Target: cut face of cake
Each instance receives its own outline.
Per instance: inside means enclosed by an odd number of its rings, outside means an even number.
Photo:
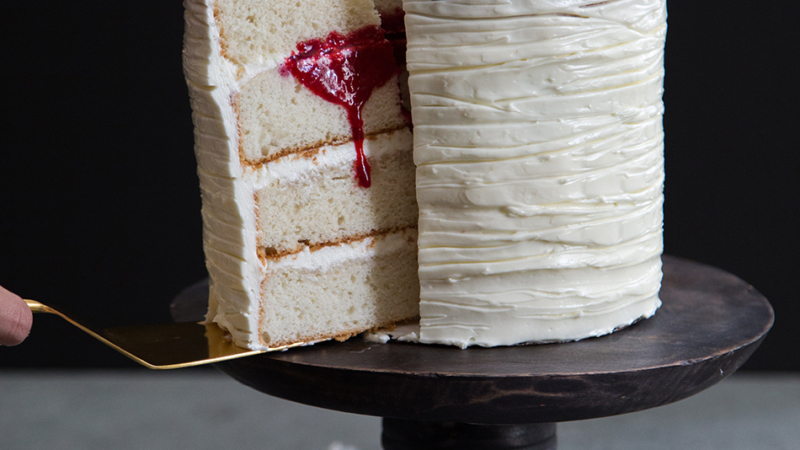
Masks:
[[[419,295],[416,254],[417,211],[411,150],[412,138],[402,112],[393,49],[380,28],[380,19],[370,0],[309,2],[220,0],[186,1],[184,68],[192,103],[199,176],[203,200],[204,244],[211,285],[208,318],[229,332],[238,345],[260,349],[345,336],[418,316]]]
[[[608,333],[654,314],[660,303],[658,295],[661,280],[663,160],[662,93],[666,6],[664,0],[624,0],[600,2],[589,0],[508,0],[504,1],[408,0],[405,4],[417,188],[419,207],[419,255],[421,290],[420,341],[464,347],[575,340]]]

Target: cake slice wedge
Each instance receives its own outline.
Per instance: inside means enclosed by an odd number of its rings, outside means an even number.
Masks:
[[[362,331],[418,316],[419,286],[416,273],[416,206],[411,134],[403,117],[391,43],[384,39],[378,15],[370,0],[312,2],[217,0],[186,0],[185,7],[184,70],[190,94],[195,128],[195,147],[203,202],[204,246],[210,279],[209,319],[228,331],[237,345],[257,349],[349,336]]]

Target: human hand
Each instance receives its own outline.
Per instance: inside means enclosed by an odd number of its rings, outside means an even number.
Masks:
[[[32,324],[33,319],[31,310],[20,297],[0,286],[0,346],[12,346],[20,344],[29,334]]]

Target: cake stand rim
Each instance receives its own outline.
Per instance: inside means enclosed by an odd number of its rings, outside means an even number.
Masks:
[[[627,372],[660,369],[677,366],[685,366],[720,357],[732,351],[754,343],[765,336],[774,324],[775,317],[774,310],[768,300],[750,284],[730,273],[720,268],[681,257],[669,255],[662,255],[666,265],[692,265],[716,272],[717,274],[730,277],[736,281],[746,285],[750,295],[761,303],[768,318],[763,324],[762,329],[751,336],[747,340],[738,342],[736,346],[730,347],[686,361],[674,361],[628,368],[624,369]],[[370,345],[398,345],[448,349],[445,351],[463,351],[484,352],[500,350],[507,348],[534,348],[542,346],[557,346],[565,344],[588,342],[621,333],[625,333],[628,328],[640,325],[635,323],[629,326],[608,335],[588,338],[571,342],[495,347],[490,348],[476,347],[464,350],[456,349],[446,345],[409,343],[392,341],[386,344],[372,343]],[[311,367],[325,367],[334,370],[348,370],[369,372],[379,374],[398,374],[409,375],[413,372],[406,370],[374,368],[353,368],[333,367],[306,360],[295,360],[288,363]],[[581,372],[571,371],[556,371],[538,374],[533,376],[580,375],[596,375],[620,372],[616,370],[605,369],[601,370],[587,370]],[[471,377],[480,378],[488,376],[483,373],[457,373],[423,370],[412,374],[418,376],[428,376],[434,373],[441,377]],[[357,336],[343,343],[326,341],[290,350],[296,352],[307,350],[313,350],[326,345],[346,345],[359,341]],[[207,285],[207,279],[198,282],[188,288],[173,301],[173,307],[185,292]],[[497,378],[521,376],[531,376],[531,373],[505,373],[492,375]],[[263,358],[278,357],[285,352],[281,352],[254,356]],[[648,318],[640,322],[645,322],[653,318]],[[657,316],[660,312],[663,316],[663,311],[657,311]]]
[[[607,417],[641,411],[681,401],[715,385],[736,372],[761,344],[765,338],[766,334],[758,339],[717,357],[691,363],[684,366],[675,366],[622,372],[625,379],[613,379],[613,383],[628,384],[638,379],[654,378],[670,369],[689,373],[693,369],[705,369],[704,372],[719,373],[719,377],[708,377],[702,382],[695,383],[689,388],[650,401],[616,404],[611,403],[609,396],[603,396],[598,403],[602,406],[586,407],[586,400],[578,401],[583,405],[577,406],[575,400],[567,401],[560,399],[556,403],[528,406],[514,411],[502,410],[495,406],[489,406],[491,413],[470,410],[469,405],[457,404],[446,410],[396,406],[390,407],[349,403],[345,405],[331,401],[326,397],[300,398],[294,392],[265,388],[263,384],[253,383],[252,377],[241,377],[230,363],[215,364],[219,370],[237,381],[262,393],[286,400],[321,408],[362,415],[435,422],[457,422],[479,424],[513,424],[563,422]],[[568,382],[577,377],[587,377],[593,381],[602,380],[607,377],[618,378],[620,373],[604,373],[571,375],[559,374],[542,377],[553,383]],[[515,376],[498,379],[501,385],[522,381],[529,385],[535,377]],[[679,378],[684,381],[686,376],[682,374]],[[363,370],[352,373],[365,374]],[[459,377],[461,382],[467,377]],[[443,378],[442,383],[448,382]]]
[[[269,354],[217,364],[218,368],[242,383],[270,395],[314,406],[354,413],[399,418],[414,418],[422,420],[452,420],[477,423],[526,423],[577,420],[639,411],[687,398],[717,383],[738,369],[763,341],[774,321],[774,311],[766,298],[746,282],[719,268],[690,260],[664,255],[665,269],[695,271],[699,266],[734,287],[737,295],[745,296],[748,304],[753,303],[761,313],[761,327],[746,339],[698,358],[624,370],[601,370],[565,371],[542,374],[508,373],[489,377],[484,374],[451,374],[431,371],[385,370],[333,367],[280,359],[292,352],[317,351],[323,344],[341,352],[355,345],[353,339],[344,343],[325,343],[306,349],[296,349],[280,354]],[[437,389],[459,387],[467,389],[469,384],[491,383],[496,390],[512,392],[519,389],[530,399],[547,399],[549,394],[568,395],[570,390],[582,389],[595,396],[593,401],[602,406],[589,407],[578,398],[564,398],[557,404],[517,408],[502,401],[472,407],[464,401],[457,407],[434,407],[375,404],[376,397],[396,395],[366,385],[393,381],[423,386],[434,397]],[[663,387],[652,382],[663,376],[673,391],[649,396],[646,401],[627,403],[616,398],[614,391],[616,385],[645,385],[656,390]],[[335,390],[347,390],[357,397],[360,389],[366,397],[356,401],[337,398]],[[447,349],[461,355],[478,352],[503,352],[502,348],[465,350]],[[307,388],[331,378],[342,383],[309,389],[315,393],[310,396]],[[609,392],[598,394],[579,383],[596,384]],[[406,346],[404,350],[433,347],[401,343],[391,343],[386,346]],[[301,390],[294,385],[298,379],[306,383]],[[691,385],[680,384],[688,377],[692,379]],[[361,341],[361,345],[382,346]],[[491,410],[499,410],[500,414],[487,414]]]

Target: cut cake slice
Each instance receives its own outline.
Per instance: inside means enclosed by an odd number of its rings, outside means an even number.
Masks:
[[[230,332],[236,344],[257,349],[345,336],[418,316],[419,288],[416,257],[416,208],[411,136],[401,110],[396,68],[393,64],[392,48],[379,28],[380,20],[370,0],[312,2],[215,0],[186,0],[184,69],[191,97],[199,175],[203,200],[204,246],[210,278],[209,319]],[[351,69],[379,61],[390,61],[373,71]]]

